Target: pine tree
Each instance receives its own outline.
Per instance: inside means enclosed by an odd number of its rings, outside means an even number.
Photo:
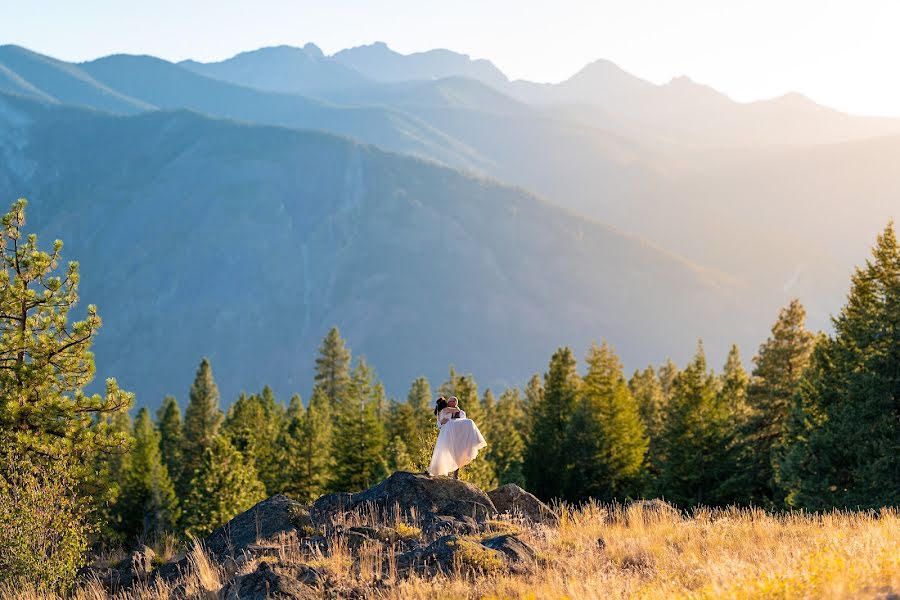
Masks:
[[[525,485],[523,470],[525,445],[522,428],[524,424],[524,406],[518,389],[512,388],[504,391],[497,403],[493,420],[491,444],[488,448],[488,460],[495,468],[499,485],[514,483],[521,486]]]
[[[638,406],[628,387],[623,375],[621,363],[613,350],[605,342],[600,346],[592,345],[587,358],[588,371],[580,387],[578,404],[570,421],[567,432],[567,444],[571,465],[566,475],[566,497],[574,502],[590,498],[605,501],[626,498],[638,492],[645,456],[649,442],[639,414]]]
[[[563,476],[569,463],[566,436],[570,420],[576,405],[580,379],[576,370],[576,361],[570,348],[560,348],[551,358],[548,371],[544,377],[544,393],[538,403],[532,406],[532,425],[526,450],[525,475],[529,490],[543,500],[563,496]]]
[[[900,252],[893,224],[889,223],[877,242],[865,267],[856,269],[846,304],[833,322],[834,334],[817,345],[811,367],[801,383],[787,427],[787,438],[791,443],[780,460],[778,478],[787,490],[787,504],[817,510],[833,507],[872,508],[900,505],[900,346]]]
[[[721,487],[731,474],[728,458],[729,420],[727,408],[718,397],[715,376],[708,370],[703,345],[699,344],[694,359],[676,376],[660,445],[660,473],[656,483],[656,493],[680,506],[703,504],[714,505],[721,503]]]
[[[760,346],[758,354],[754,358],[755,367],[746,393],[748,413],[739,426],[737,434],[739,449],[735,471],[730,484],[735,501],[767,507],[779,505],[783,495],[777,487],[775,479],[775,462],[784,445],[784,433],[793,397],[797,393],[801,379],[809,364],[814,344],[814,336],[805,329],[805,310],[796,299],[781,311],[771,330],[771,336]]]
[[[376,483],[387,474],[386,448],[387,442],[382,419],[378,418],[375,375],[364,359],[360,357],[354,367],[347,392],[337,405],[336,429],[334,435],[334,453],[336,462],[332,484],[334,490],[355,492],[367,488]]]
[[[279,463],[280,457],[278,442],[285,426],[285,407],[277,402],[272,391],[267,385],[260,394],[248,396],[243,395],[230,407],[223,425],[223,434],[228,435],[233,446],[247,458],[252,460],[259,476],[266,487],[267,494],[271,495],[277,492],[277,488],[281,479]]]
[[[730,348],[719,384],[719,394],[721,402],[726,405],[734,420],[735,424],[742,422],[747,418],[749,410],[747,398],[749,379],[742,363],[738,346],[734,343]]]
[[[187,485],[194,477],[194,472],[204,459],[205,452],[211,445],[214,438],[218,435],[220,426],[224,418],[219,405],[219,392],[214,380],[209,359],[203,358],[197,372],[189,393],[189,401],[185,412],[184,425],[184,464],[182,481],[179,487],[179,496],[184,496],[187,492]]]
[[[157,412],[157,426],[160,436],[160,450],[163,463],[172,481],[177,482],[181,480],[183,467],[183,458],[184,438],[181,411],[175,398],[171,396],[166,396]]]
[[[333,408],[349,393],[350,378],[351,352],[346,346],[337,327],[332,327],[324,339],[319,351],[319,355],[316,359],[315,387],[322,390]]]
[[[676,364],[671,359],[667,359],[665,363],[658,369],[658,375],[660,386],[661,386],[666,405],[674,393],[674,387],[675,379],[679,371]]]
[[[629,381],[629,388],[638,406],[640,416],[645,429],[651,440],[658,438],[661,431],[666,409],[666,397],[655,370],[652,365],[642,371],[636,370]]]
[[[127,539],[134,539],[139,536],[144,537],[168,531],[173,532],[180,516],[174,485],[162,461],[160,451],[160,434],[154,426],[147,408],[142,408],[139,412],[133,428],[134,445],[122,486],[121,507],[122,522],[121,530]]]
[[[539,374],[534,374],[527,383],[524,390],[522,423],[521,421],[522,438],[527,448],[530,434],[533,429],[533,412],[536,407],[541,405],[544,393],[543,384]]]
[[[106,380],[106,394],[85,395],[83,389],[93,380],[95,369],[91,346],[102,323],[95,306],[88,304],[84,321],[69,322],[69,313],[78,302],[79,264],[71,261],[62,273],[56,273],[61,260],[62,241],[56,240],[51,253],[39,250],[36,234],[24,234],[26,200],[20,198],[0,221],[0,343],[0,447],[14,450],[37,468],[48,461],[64,460],[84,477],[96,452],[120,452],[127,449],[124,435],[110,435],[107,416],[127,410],[134,397],[120,390],[113,379]]]
[[[122,510],[123,490],[126,476],[130,468],[131,456],[130,451],[134,444],[132,419],[126,410],[104,416],[107,433],[115,438],[121,439],[128,450],[120,449],[109,452],[100,451],[94,456],[92,472],[94,476],[88,479],[84,495],[94,498],[94,520],[99,526],[99,538],[101,543],[106,544],[117,545],[124,541],[124,518]]]
[[[305,411],[289,410],[292,417],[283,435],[281,446],[284,450],[284,463],[281,471],[282,477],[280,488],[286,494],[303,503],[311,503],[327,491],[332,473],[334,462],[332,454],[332,422],[331,405],[323,390],[317,389],[313,394],[308,407]]]
[[[407,449],[410,453],[415,471],[423,472],[428,469],[439,431],[436,426],[436,422],[433,415],[431,386],[427,378],[420,377],[413,381],[407,397],[407,404],[411,407],[414,417],[416,430],[414,439],[408,445]]]
[[[265,488],[258,478],[252,463],[246,459],[233,447],[225,436],[215,436],[204,451],[201,463],[196,470],[189,486],[190,491],[186,499],[184,516],[185,532],[188,536],[204,537],[238,514],[248,509],[265,497]]]

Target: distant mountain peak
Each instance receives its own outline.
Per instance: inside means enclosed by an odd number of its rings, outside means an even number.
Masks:
[[[303,46],[302,50],[309,55],[313,56],[317,58],[324,58],[324,53],[316,44],[309,42]]]

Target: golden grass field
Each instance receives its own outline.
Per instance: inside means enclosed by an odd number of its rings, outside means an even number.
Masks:
[[[371,597],[389,599],[480,598],[583,599],[632,598],[661,599],[723,599],[770,598],[775,599],[900,598],[900,514],[894,508],[876,512],[835,512],[822,515],[794,514],[776,516],[757,509],[696,510],[690,517],[647,511],[637,506],[627,509],[591,504],[574,511],[559,506],[560,526],[525,526],[512,521],[491,522],[495,530],[514,531],[537,551],[539,562],[527,575],[513,575],[484,565],[487,573],[476,575],[461,569],[431,578],[397,577],[395,559],[382,548],[364,549],[355,556],[337,539],[326,554],[300,556],[287,541],[281,549],[279,561],[299,561],[326,569],[345,586],[371,590]],[[245,564],[231,574],[209,560],[196,544],[189,554],[192,569],[184,582],[184,590],[191,598],[216,598],[229,577],[255,570],[255,563]],[[169,599],[173,584],[157,583],[114,596],[120,599]],[[74,599],[96,599],[109,597],[98,584],[88,584],[73,592]],[[51,599],[52,595],[8,589],[0,592],[0,598]],[[400,524],[400,534],[417,535],[417,528]]]

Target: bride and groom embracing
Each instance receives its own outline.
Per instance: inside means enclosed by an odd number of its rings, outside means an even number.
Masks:
[[[461,408],[457,397],[453,396],[446,398],[442,396],[437,399],[434,412],[440,432],[436,442],[429,470],[429,474],[433,476],[453,474],[454,478],[459,479],[459,469],[472,462],[477,456],[480,449],[487,446],[486,440],[474,422],[466,417],[466,413]]]

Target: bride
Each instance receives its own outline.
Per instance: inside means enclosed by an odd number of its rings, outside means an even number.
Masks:
[[[465,413],[458,405],[458,400],[454,395],[446,400],[443,396],[437,399],[435,411],[440,432],[436,442],[429,470],[431,476],[446,475],[454,471],[454,478],[458,478],[459,474],[458,470],[471,462],[477,457],[479,449],[486,447],[487,443],[474,421],[467,418]]]

